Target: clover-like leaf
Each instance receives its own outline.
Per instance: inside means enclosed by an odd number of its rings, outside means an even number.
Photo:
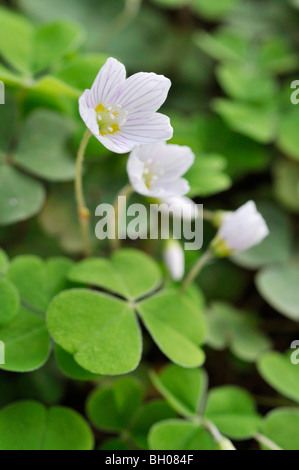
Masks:
[[[287,317],[295,321],[299,321],[299,292],[298,288],[299,276],[299,266],[291,263],[266,268],[259,273],[256,278],[256,285],[262,297],[276,310]]]
[[[250,394],[241,388],[229,386],[225,386],[214,389],[209,393],[205,412],[205,416],[216,425],[220,432],[233,439],[240,440],[247,439],[253,436],[258,430],[261,422],[261,418],[257,413],[254,401]]]
[[[155,386],[173,408],[181,415],[187,417],[193,416],[197,414],[207,389],[207,373],[202,369],[186,369],[176,365],[172,364],[164,369],[161,374],[151,373],[151,378]]]
[[[39,315],[23,307],[21,307],[13,319],[6,325],[0,328],[0,337],[5,346],[5,364],[1,365],[1,369],[16,372],[26,372],[38,369],[47,361],[50,353],[50,338],[46,326],[45,319]]]
[[[43,205],[45,198],[45,191],[41,183],[22,173],[8,165],[0,163],[0,225],[6,225],[25,220],[37,214]]]
[[[254,105],[237,101],[232,101],[218,98],[214,101],[213,106],[214,110],[222,117],[231,129],[264,144],[269,143],[274,139],[276,130],[277,120],[277,111],[273,105]]]
[[[133,420],[130,427],[130,437],[140,448],[144,449],[148,449],[148,436],[149,432],[153,425],[161,421],[168,419],[172,419],[176,417],[176,413],[165,401],[161,400],[153,400],[138,409],[134,415]]]
[[[20,303],[19,294],[17,290],[13,284],[9,280],[5,279],[0,279],[0,297],[1,301],[0,306],[0,327],[10,322],[17,313],[19,308]]]
[[[197,157],[193,165],[185,175],[191,187],[189,195],[192,197],[197,196],[208,196],[228,189],[231,185],[231,181],[228,175],[225,174],[225,169],[227,165],[225,158],[219,155],[211,154],[205,154]]]
[[[216,446],[212,438],[209,433],[196,423],[180,420],[165,420],[153,426],[149,435],[149,439],[150,449],[155,450],[216,450]]]
[[[89,396],[86,407],[88,416],[93,424],[100,429],[107,431],[121,431],[126,429],[131,421],[134,414],[138,409],[141,404],[143,396],[142,388],[136,380],[125,376],[124,378],[118,379],[113,385],[97,389]]]
[[[147,329],[155,342],[164,354],[172,361],[181,366],[191,368],[201,366],[205,359],[205,355],[203,351],[199,346],[203,341],[205,336],[206,330],[205,320],[199,308],[188,299],[173,291],[164,291],[155,296],[145,300],[138,305],[137,309],[140,316]]]
[[[32,49],[32,43],[34,35],[34,28],[30,22],[24,17],[14,12],[3,7],[1,7],[0,12],[0,52],[3,58],[17,70],[23,73],[30,73],[31,69]]]
[[[261,357],[258,363],[258,368],[259,372],[266,382],[277,391],[284,396],[299,403],[299,373],[298,366],[292,364],[290,357],[285,356],[282,354],[274,351],[267,353]]]
[[[73,179],[75,174],[75,162],[65,147],[67,139],[70,135],[71,126],[65,117],[51,111],[45,110],[35,110],[26,121],[19,147],[13,160],[21,167],[35,175],[50,181],[68,181]]]
[[[162,281],[162,274],[157,264],[147,255],[139,251],[131,249],[122,249],[113,255],[110,261],[105,259],[95,258],[89,259],[75,265],[68,275],[71,281],[103,288],[120,295],[131,300],[137,299],[148,294],[158,288]]]
[[[298,435],[299,423],[299,410],[291,408],[279,408],[269,413],[264,420],[261,429],[262,433],[279,447],[283,450],[299,450],[299,439]],[[270,450],[267,446],[263,445],[263,449]]]
[[[64,350],[58,345],[56,343],[55,348],[55,355],[56,361],[59,367],[64,374],[68,377],[74,380],[83,381],[90,381],[95,379],[99,376],[92,373],[82,368],[74,359],[73,355],[72,355]]]
[[[83,289],[76,289],[63,292],[54,299],[47,312],[48,328],[54,339],[61,347],[74,356],[77,363],[85,369],[96,374],[115,375],[126,373],[136,368],[140,362],[142,347],[142,339],[140,329],[134,312],[124,302],[106,295]]]
[[[0,450],[92,450],[94,441],[92,433],[86,421],[76,411],[63,407],[54,407],[47,410],[42,404],[32,401],[23,401],[12,404],[1,410],[0,415]]]
[[[216,302],[211,305],[207,312],[208,333],[207,342],[211,347],[217,350],[222,350],[229,347],[234,354],[239,358],[245,361],[251,362],[255,362],[260,355],[271,347],[271,343],[267,336],[258,329],[257,320],[255,316],[248,312],[240,311],[225,303]]]
[[[221,65],[217,68],[217,74],[218,80],[226,93],[233,99],[242,100],[254,103],[264,103],[273,100],[278,90],[277,84],[272,76],[263,72],[257,67],[253,67],[251,68],[243,64],[226,63]]]
[[[69,21],[63,20],[45,24],[38,28],[36,32],[35,31],[33,46],[34,51],[32,68],[35,74],[46,69],[51,65],[58,61],[63,57],[77,50],[82,43],[85,35],[80,25]]]
[[[0,250],[0,277],[4,276],[6,274],[9,264],[9,259],[5,252],[1,249]]]

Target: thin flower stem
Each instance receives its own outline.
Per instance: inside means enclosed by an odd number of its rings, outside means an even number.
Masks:
[[[118,237],[118,232],[119,226],[118,222],[122,215],[123,210],[126,208],[126,203],[120,207],[119,198],[121,197],[125,197],[127,203],[127,200],[133,192],[133,187],[129,184],[127,184],[118,194],[115,200],[114,204],[113,221],[111,221],[111,226],[113,227],[112,234],[110,238],[111,246],[112,251],[115,251],[119,249],[120,245],[120,241]]]
[[[201,426],[206,429],[213,438],[215,442],[220,446],[220,450],[224,443],[227,445],[228,442],[229,446],[229,450],[236,450],[231,441],[230,441],[222,435],[214,423],[207,419],[202,417],[196,416],[194,416],[192,420],[195,423]]]
[[[90,227],[90,211],[86,206],[83,188],[83,166],[85,153],[88,142],[91,136],[91,132],[87,130],[84,135],[79,148],[77,156],[76,165],[75,188],[75,192],[77,205],[79,224],[80,222],[82,236],[83,246],[85,256],[89,256],[91,252]]]
[[[208,249],[200,258],[193,267],[185,279],[182,285],[181,289],[181,293],[184,293],[189,286],[198,275],[205,265],[212,259],[213,259],[213,255]]]
[[[271,450],[283,450],[280,447],[267,437],[259,433],[258,433],[254,435],[255,440],[261,444],[266,446],[267,447]]]

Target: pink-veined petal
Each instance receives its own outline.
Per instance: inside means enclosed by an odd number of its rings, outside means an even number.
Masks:
[[[85,90],[85,91],[79,100],[79,112],[83,121],[84,121],[86,125],[95,136],[98,137],[99,133],[99,128],[97,120],[96,111],[92,108],[89,106],[90,96],[90,90]]]
[[[127,121],[121,130],[121,134],[126,137],[127,140],[130,140],[135,143],[135,146],[147,144],[171,139],[173,135],[173,129],[170,124],[170,119],[165,115],[158,113],[134,113],[128,116]]]
[[[133,112],[156,112],[166,100],[171,84],[170,80],[164,76],[153,73],[145,73],[141,72],[129,77],[121,86],[118,96],[118,101],[121,106],[128,111]]]
[[[119,92],[120,87],[125,83],[126,75],[126,70],[123,64],[113,58],[109,58],[99,72],[91,88],[90,99],[90,104],[94,109],[100,104],[107,106],[111,105],[116,104],[115,99]]]

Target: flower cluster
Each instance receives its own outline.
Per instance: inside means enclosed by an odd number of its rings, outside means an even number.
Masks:
[[[151,73],[138,73],[127,79],[125,67],[115,59],[110,58],[101,69],[90,90],[85,90],[79,101],[79,110],[82,118],[92,134],[108,149],[116,153],[130,153],[127,165],[128,178],[133,189],[139,194],[156,199],[164,204],[174,216],[192,219],[199,216],[197,206],[187,195],[190,189],[189,183],[183,176],[194,163],[195,157],[190,147],[167,144],[174,134],[168,117],[157,112],[167,98],[171,83],[168,78]],[[269,233],[266,223],[251,200],[234,213],[223,213],[218,221],[220,228],[210,247],[210,251],[217,257],[228,256],[245,250],[261,242]],[[178,245],[170,243],[163,256],[173,278],[179,281],[184,275],[184,258]]]

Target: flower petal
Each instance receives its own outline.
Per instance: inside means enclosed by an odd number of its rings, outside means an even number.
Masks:
[[[133,112],[156,112],[162,105],[166,99],[172,82],[167,78],[161,75],[158,75],[154,73],[145,73],[141,72],[134,75],[129,78],[122,84],[118,97],[118,102],[125,110]]]
[[[175,180],[163,183],[165,185],[161,185],[159,181],[151,186],[150,192],[151,196],[156,197],[174,197],[178,196],[178,197],[182,196],[186,194],[190,191],[190,186],[187,180],[183,178],[180,178]]]
[[[167,140],[173,137],[173,129],[170,124],[170,119],[165,115],[158,113],[133,113],[128,117],[127,121],[121,130],[121,134],[136,144],[134,146]]]
[[[94,108],[90,107],[89,102],[90,104],[90,90],[85,90],[85,91],[79,100],[79,112],[82,118],[86,125],[95,136],[98,137],[99,133],[99,128],[97,120],[96,112]]]
[[[91,88],[90,100],[90,104],[94,109],[100,104],[107,106],[114,104],[119,104],[115,102],[117,94],[118,95],[120,87],[125,83],[126,75],[126,70],[123,64],[113,58],[109,58],[99,72]]]

